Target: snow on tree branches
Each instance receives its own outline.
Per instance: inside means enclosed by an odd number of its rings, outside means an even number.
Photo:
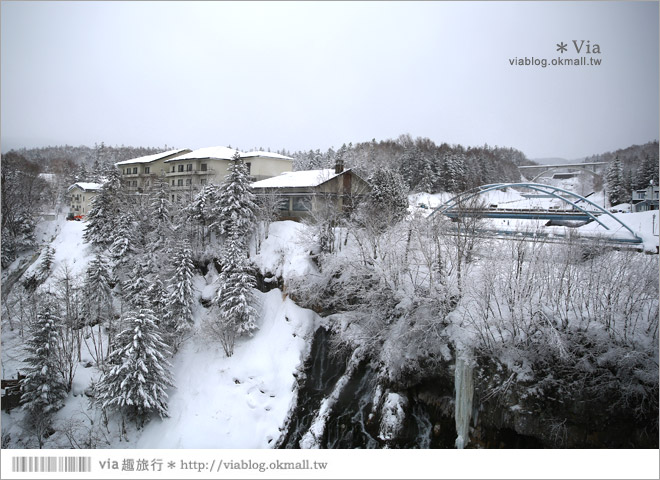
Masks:
[[[219,307],[218,327],[223,348],[227,356],[232,356],[234,347],[235,338],[244,335],[251,335],[258,328],[255,322],[256,312],[252,305],[254,299],[252,290],[255,286],[255,280],[249,269],[245,251],[240,246],[240,242],[233,237],[226,242],[223,254],[223,269],[220,275],[220,287],[214,300],[215,304]]]
[[[170,280],[168,303],[169,310],[165,320],[167,334],[173,336],[173,340],[192,326],[193,321],[192,316],[193,290],[193,286],[192,282],[194,266],[192,262],[192,250],[186,245],[177,245],[174,250],[172,261],[174,269],[174,273]],[[170,343],[172,343],[176,351],[177,340]]]
[[[112,366],[101,378],[96,386],[96,402],[104,409],[114,409],[135,418],[137,426],[141,427],[149,414],[156,413],[161,417],[168,417],[167,402],[168,396],[165,390],[174,385],[170,370],[172,366],[165,357],[169,349],[162,340],[158,330],[156,317],[150,309],[140,309],[138,312],[128,312],[123,320],[127,328],[118,335],[115,348],[107,359]]]
[[[35,422],[48,416],[63,406],[63,401],[67,394],[65,382],[58,372],[57,363],[57,345],[59,341],[59,334],[58,325],[60,321],[55,304],[48,299],[40,309],[37,315],[36,321],[30,328],[31,335],[27,341],[26,349],[29,355],[25,360],[29,366],[25,377],[22,381],[22,394],[21,401],[29,412]]]
[[[231,238],[236,233],[236,239],[244,239],[246,233],[250,231],[255,222],[255,212],[257,208],[253,191],[250,182],[247,166],[240,157],[238,151],[232,159],[229,166],[229,173],[226,177],[221,187],[218,201],[219,211],[219,217],[217,221],[217,228],[221,234]]]

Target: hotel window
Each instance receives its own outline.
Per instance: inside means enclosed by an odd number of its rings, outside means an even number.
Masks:
[[[133,172],[131,173],[136,174],[138,173],[138,169],[139,168],[135,167],[133,168]]]
[[[150,172],[150,167],[144,167],[144,172],[145,174],[149,174]]]
[[[251,164],[250,162],[246,162],[248,176],[249,175],[251,174]]]
[[[297,211],[311,211],[311,201],[309,197],[293,197],[292,202],[292,210]]]
[[[194,166],[191,164],[187,164],[186,167],[186,171],[192,171],[193,169],[192,167]]]
[[[173,164],[172,169],[172,170],[170,171],[175,172],[175,167]]]
[[[182,164],[180,165],[178,165],[178,172],[183,172],[184,170],[184,165]]]
[[[186,185],[188,186],[192,185],[192,179],[188,178],[187,180],[186,178]]]
[[[200,166],[200,170],[203,171],[207,171],[207,164],[201,164]]]
[[[177,182],[177,186],[183,186],[183,179],[179,179]]]
[[[133,181],[132,184],[133,187],[137,187],[137,181]]]
[[[172,186],[175,186],[175,180],[172,180]]]
[[[206,185],[207,183],[207,179],[203,178],[201,179],[200,180],[200,185]]]

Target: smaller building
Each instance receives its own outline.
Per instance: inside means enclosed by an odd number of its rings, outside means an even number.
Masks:
[[[68,202],[70,207],[69,214],[75,217],[84,217],[89,211],[91,207],[91,201],[99,192],[103,184],[82,182],[79,182],[70,186],[67,191]]]
[[[659,210],[659,197],[660,187],[656,185],[650,185],[644,189],[633,190],[632,195],[632,212],[642,212],[652,210]]]
[[[258,181],[277,176],[285,172],[291,172],[293,158],[272,152],[258,151],[250,151],[252,152],[241,153],[241,157],[248,167],[249,174],[252,181]]]
[[[306,171],[286,172],[274,177],[252,183],[256,196],[269,196],[277,201],[280,219],[300,220],[319,212],[329,205],[338,212],[345,212],[351,210],[361,197],[369,193],[370,189],[369,184],[351,170],[344,170],[339,166],[334,169],[310,170]]]

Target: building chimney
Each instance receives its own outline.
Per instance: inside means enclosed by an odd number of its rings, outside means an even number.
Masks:
[[[339,155],[336,159],[335,170],[335,174],[339,174],[343,172],[344,168],[344,162],[342,157],[340,156]]]

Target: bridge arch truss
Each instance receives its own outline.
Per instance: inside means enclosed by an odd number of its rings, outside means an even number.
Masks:
[[[597,216],[605,215],[611,218],[631,234],[636,241],[641,243],[642,239],[638,237],[630,227],[610,212],[586,198],[562,188],[553,186],[535,183],[503,183],[485,185],[463,192],[449,200],[435,209],[430,213],[429,218],[433,217],[437,213],[444,214],[461,207],[461,204],[470,200],[489,191],[505,189],[506,188],[528,188],[532,190],[537,191],[554,198],[558,199],[583,213],[595,221],[607,230],[611,229],[601,221]],[[595,209],[591,211],[579,205],[582,201]],[[562,197],[558,192],[565,194]]]

